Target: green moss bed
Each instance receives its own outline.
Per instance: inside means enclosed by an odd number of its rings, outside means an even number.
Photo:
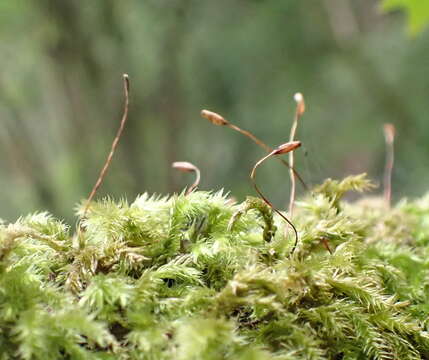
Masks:
[[[402,201],[390,209],[378,197],[364,197],[351,204],[340,199],[348,190],[363,191],[371,186],[364,176],[354,176],[341,181],[328,180],[296,203],[293,221],[299,233],[298,246],[292,254],[295,237],[288,225],[258,198],[250,198],[238,205],[223,193],[196,191],[186,196],[181,194],[164,197],[141,195],[132,203],[107,199],[92,203],[85,218],[81,218],[79,232],[46,213],[33,214],[10,224],[2,223],[0,230],[0,359],[179,359],[289,360],[298,359],[429,359],[429,195],[414,201]]]

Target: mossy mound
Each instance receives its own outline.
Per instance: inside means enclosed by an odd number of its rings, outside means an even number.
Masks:
[[[293,231],[287,232],[281,218],[276,216],[259,199],[249,198],[244,204],[234,204],[222,193],[195,192],[163,198],[140,196],[131,204],[106,200],[93,203],[76,236],[65,224],[44,213],[34,214],[0,228],[0,359],[179,359],[290,360],[297,359],[429,359],[428,315],[429,311],[429,196],[413,202],[404,201],[388,210],[380,199],[367,199],[351,204],[340,201],[347,190],[362,190],[370,186],[363,176],[357,176],[338,182],[329,180],[296,205],[294,220],[300,239],[297,250],[291,255],[294,242]]]

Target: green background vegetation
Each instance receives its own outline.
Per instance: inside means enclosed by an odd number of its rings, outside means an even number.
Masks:
[[[292,96],[297,91],[304,92],[308,110],[297,133],[304,146],[296,153],[298,168],[310,184],[319,183],[322,179],[366,171],[375,181],[380,181],[384,158],[384,147],[381,126],[385,121],[394,123],[398,131],[394,188],[397,196],[422,194],[429,186],[429,123],[427,117],[427,95],[429,91],[429,32],[423,27],[428,13],[426,1],[386,1],[384,7],[393,11],[385,14],[379,1],[219,0],[146,0],[40,1],[5,0],[0,2],[0,57],[2,69],[0,76],[0,186],[1,218],[9,219],[42,208],[71,220],[73,204],[86,197],[96,178],[118,125],[122,104],[121,73],[128,72],[132,82],[132,99],[129,122],[111,170],[100,193],[133,198],[144,191],[163,193],[180,190],[190,179],[170,169],[170,162],[177,160],[191,161],[202,169],[202,189],[226,188],[240,199],[252,192],[248,179],[249,168],[263,153],[238,134],[213,126],[198,116],[202,107],[218,111],[233,122],[254,132],[272,146],[287,140],[294,107]],[[289,187],[285,169],[273,161],[259,173],[260,182],[270,197],[286,202]],[[411,21],[409,26],[404,21],[406,15]]]

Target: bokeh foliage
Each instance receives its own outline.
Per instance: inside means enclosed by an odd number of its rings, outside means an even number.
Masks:
[[[303,151],[296,152],[298,168],[311,185],[327,177],[366,171],[376,180],[380,179],[384,156],[382,122],[393,122],[398,130],[394,188],[398,194],[417,195],[427,189],[429,140],[427,113],[428,74],[429,69],[427,31],[412,39],[403,31],[403,12],[383,14],[380,1],[218,0],[147,0],[41,1],[5,0],[0,2],[0,55],[2,70],[0,77],[0,143],[1,217],[12,219],[23,213],[42,208],[70,219],[72,205],[87,195],[103,162],[118,124],[122,104],[121,73],[128,72],[132,82],[130,117],[119,151],[100,194],[134,197],[137,193],[179,191],[188,179],[170,170],[170,162],[178,160],[192,161],[202,169],[202,189],[228,188],[240,199],[251,192],[247,176],[253,163],[263,154],[246,139],[225,129],[215,128],[198,116],[202,107],[220,112],[233,122],[253,131],[272,146],[287,140],[294,107],[292,96],[297,90],[304,93],[308,109],[296,136],[304,143]],[[286,170],[274,162],[266,165],[260,176],[262,184],[281,205],[286,203],[288,187]]]
[[[383,4],[384,8],[388,10],[391,9],[403,8],[407,11],[409,19],[409,28],[412,33],[416,33],[421,30],[426,26],[429,21],[429,4],[427,1],[411,0],[385,0]]]

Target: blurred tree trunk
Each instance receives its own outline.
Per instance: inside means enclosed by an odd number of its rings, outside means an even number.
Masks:
[[[417,135],[412,133],[412,129],[408,126],[412,121],[415,116],[407,104],[407,100],[402,97],[393,85],[388,82],[378,68],[376,64],[357,41],[361,27],[366,31],[370,31],[374,24],[369,21],[376,23],[379,19],[373,15],[373,3],[367,1],[359,4],[360,10],[358,13],[354,11],[349,0],[334,1],[324,0],[323,3],[331,27],[333,39],[332,43],[337,53],[347,62],[349,66],[356,74],[356,78],[361,84],[364,91],[373,101],[376,107],[384,110],[389,116],[391,122],[395,123],[399,127],[404,138]],[[356,16],[361,12],[361,17]]]
[[[182,106],[185,102],[183,98],[183,88],[180,77],[180,56],[183,46],[183,41],[186,34],[186,17],[191,1],[181,1],[175,3],[170,10],[172,19],[171,26],[167,31],[163,46],[162,53],[163,69],[160,81],[158,111],[167,117],[166,131],[167,133],[167,142],[165,146],[165,151],[166,160],[168,165],[177,160],[187,160],[178,158],[181,154],[181,150],[180,135],[184,126],[184,110]],[[168,175],[168,191],[177,191],[177,186],[173,172],[169,170]]]
[[[67,95],[72,127],[68,139],[71,148],[75,149],[76,156],[80,157],[79,162],[83,171],[82,182],[89,191],[109,150],[109,144],[103,142],[103,149],[98,148],[94,151],[88,146],[82,151],[81,144],[91,145],[95,147],[100,143],[99,139],[109,139],[108,131],[112,141],[117,128],[122,111],[123,97],[121,74],[125,72],[127,59],[126,52],[127,45],[114,12],[114,0],[105,0],[98,3],[96,12],[89,19],[93,21],[90,28],[82,15],[85,10],[80,8],[78,3],[66,1],[48,0],[42,0],[39,4],[41,11],[46,14],[46,18],[54,22],[58,30],[56,41],[48,44],[47,50],[56,66],[57,77],[62,82],[61,86]],[[142,139],[138,130],[140,125],[136,122],[128,121],[120,146],[124,153],[134,154],[141,149]],[[127,170],[127,179],[134,179],[133,185],[141,185],[143,178],[142,164],[136,162],[134,156],[121,156],[121,150],[115,156],[124,160],[120,165]],[[113,59],[109,59],[105,64],[101,63],[94,49],[99,39],[95,37],[101,32],[106,35],[119,51],[115,51]],[[118,73],[112,73],[110,78],[103,77],[104,66],[110,62],[117,63]],[[132,117],[133,98],[131,92],[131,100],[130,117]],[[114,96],[118,96],[113,103],[108,100]],[[79,83],[77,79],[86,79],[85,83]],[[112,89],[111,84],[118,87]]]

